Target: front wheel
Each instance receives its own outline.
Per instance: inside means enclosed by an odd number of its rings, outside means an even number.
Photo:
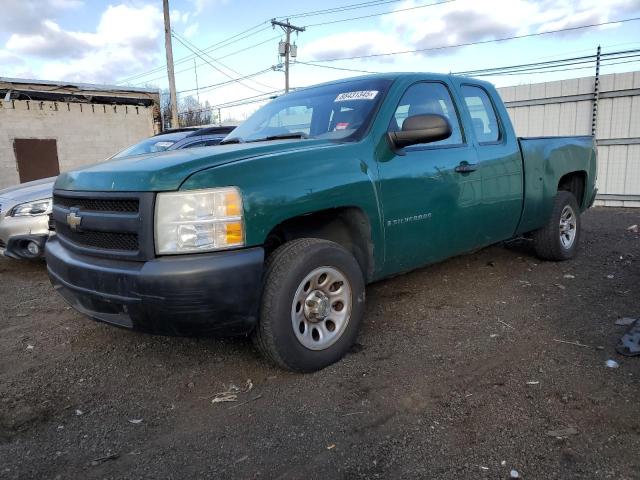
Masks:
[[[365,286],[362,272],[356,259],[343,247],[331,241],[311,238],[292,240],[278,248],[268,259],[265,272],[260,320],[254,334],[254,341],[263,354],[274,363],[285,369],[301,372],[312,372],[323,368],[341,359],[355,341],[364,312]]]
[[[563,191],[558,191],[554,203],[550,219],[546,225],[533,233],[534,247],[537,255],[540,259],[559,261],[566,260],[574,257],[577,249],[581,231],[581,221],[579,208],[575,197],[571,192]]]

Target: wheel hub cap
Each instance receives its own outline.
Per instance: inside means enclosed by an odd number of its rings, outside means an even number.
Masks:
[[[312,322],[316,322],[324,320],[329,315],[330,307],[329,297],[325,293],[320,290],[313,290],[307,297],[305,301],[304,310],[305,317]]]
[[[291,324],[296,337],[303,346],[311,350],[323,350],[328,348],[340,339],[346,328],[350,319],[353,300],[351,287],[347,278],[341,271],[333,267],[326,266],[317,268],[303,278],[296,291],[293,299],[291,311]]]
[[[570,205],[566,205],[561,212],[559,228],[561,245],[566,249],[570,249],[575,240],[576,235],[577,221],[576,216]]]

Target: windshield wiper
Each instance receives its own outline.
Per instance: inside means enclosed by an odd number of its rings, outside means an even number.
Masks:
[[[267,136],[263,138],[253,139],[249,142],[254,142],[267,141],[285,139],[306,139],[311,138],[306,133],[302,132],[291,132],[282,134]]]
[[[234,144],[244,143],[244,141],[242,138],[238,137],[234,137],[221,141],[219,145]]]

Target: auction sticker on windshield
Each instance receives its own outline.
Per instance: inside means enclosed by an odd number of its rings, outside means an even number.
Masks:
[[[376,97],[379,92],[375,90],[371,90],[367,91],[361,91],[345,92],[340,94],[335,98],[334,102],[338,102],[354,100],[372,100]]]

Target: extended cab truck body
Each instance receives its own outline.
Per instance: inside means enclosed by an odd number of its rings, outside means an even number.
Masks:
[[[280,366],[299,371],[313,371],[340,359],[354,341],[364,310],[365,284],[516,236],[531,236],[539,257],[560,261],[574,255],[580,235],[580,213],[592,204],[595,196],[596,156],[592,137],[517,138],[498,94],[491,84],[474,79],[434,74],[382,74],[310,87],[278,98],[256,112],[217,147],[168,152],[108,162],[61,175],[55,185],[53,213],[57,234],[47,245],[47,263],[53,286],[78,310],[98,320],[145,331],[178,334],[206,333],[251,334],[265,355]]]

